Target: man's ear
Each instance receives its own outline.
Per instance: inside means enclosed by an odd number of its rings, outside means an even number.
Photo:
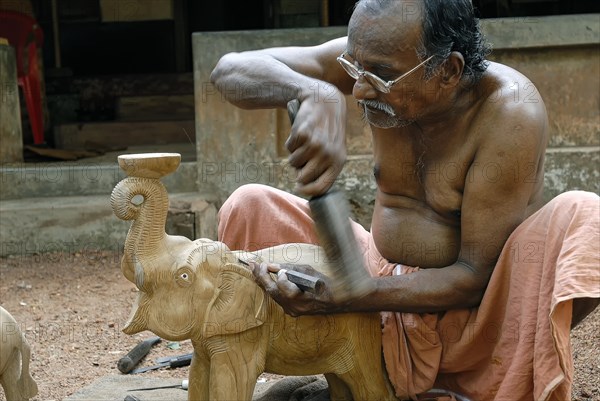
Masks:
[[[442,87],[447,88],[457,86],[461,79],[465,63],[463,55],[459,52],[453,51],[445,61],[442,65],[441,78],[441,83]]]

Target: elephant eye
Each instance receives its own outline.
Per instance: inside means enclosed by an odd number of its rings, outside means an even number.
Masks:
[[[178,285],[184,287],[190,286],[192,283],[194,278],[194,274],[192,270],[187,266],[186,267],[180,268],[175,274],[175,280]]]

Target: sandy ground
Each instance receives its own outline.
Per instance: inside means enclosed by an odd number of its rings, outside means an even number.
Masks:
[[[116,361],[140,341],[154,335],[148,331],[131,337],[120,332],[129,314],[135,295],[136,288],[124,278],[119,268],[120,256],[114,253],[98,252],[72,254],[50,254],[12,257],[0,259],[0,304],[14,316],[32,348],[31,372],[39,387],[39,395],[33,399],[39,401],[61,400],[103,376],[120,374],[116,367]],[[600,308],[572,332],[573,353],[575,369],[575,382],[573,390],[573,400],[580,401],[600,400]],[[151,366],[157,357],[181,355],[193,351],[189,341],[174,344],[163,341],[155,346],[140,366]],[[188,368],[158,370],[142,374],[154,377],[170,377],[187,378]],[[272,376],[266,375],[265,380],[273,380]],[[5,400],[4,394],[0,391],[0,399]]]

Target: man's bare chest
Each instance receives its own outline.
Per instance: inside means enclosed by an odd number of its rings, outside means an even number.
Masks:
[[[474,152],[473,147],[466,143],[458,144],[438,138],[435,142],[422,139],[416,136],[411,137],[381,138],[374,137],[374,175],[379,192],[386,195],[380,199],[388,199],[390,204],[381,206],[394,207],[396,202],[401,203],[404,198],[412,203],[417,202],[443,217],[450,217],[460,215],[463,193],[472,173],[472,165]]]

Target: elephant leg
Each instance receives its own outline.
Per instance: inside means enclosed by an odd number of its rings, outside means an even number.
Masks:
[[[210,374],[210,361],[208,356],[202,352],[198,352],[195,350],[193,359],[192,360],[189,373],[188,401],[206,401],[210,400],[209,396]]]
[[[331,401],[352,401],[353,397],[350,389],[347,384],[343,381],[336,375],[332,373],[323,374],[327,380],[329,391]]]
[[[210,400],[228,400],[251,401],[258,376],[262,373],[258,369],[254,360],[243,361],[239,357],[238,353],[232,351],[225,353],[213,356],[211,363],[210,376]]]
[[[21,393],[19,384],[17,383],[20,376],[21,364],[20,357],[21,359],[21,353],[16,349],[14,349],[11,354],[0,378],[0,383],[4,390],[7,400],[15,401],[26,400]]]
[[[238,334],[212,339],[212,347],[210,367],[210,400],[228,400],[251,401],[258,376],[264,371],[267,343],[258,339],[262,328],[256,328]],[[250,335],[247,339],[243,336],[254,330],[254,335]]]
[[[382,364],[380,367],[372,366],[369,370],[360,369],[356,369],[339,376],[338,380],[343,381],[353,396],[355,400],[367,400],[375,399],[379,401],[397,401],[391,384],[387,378],[387,374],[384,370],[384,366]],[[356,366],[361,366],[358,360]],[[334,399],[332,395],[332,401]]]

